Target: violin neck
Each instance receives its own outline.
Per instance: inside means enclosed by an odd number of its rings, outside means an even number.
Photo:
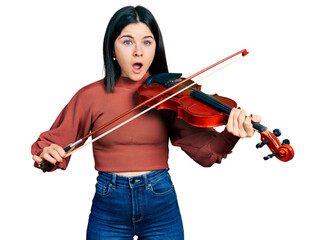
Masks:
[[[217,111],[225,113],[228,115],[229,115],[232,109],[233,108],[215,98],[198,90],[195,90],[190,93],[190,96],[194,98],[202,103],[209,106]],[[259,132],[263,132],[267,130],[267,127],[266,127],[259,123],[253,122],[252,121],[253,127],[253,128],[259,131]]]

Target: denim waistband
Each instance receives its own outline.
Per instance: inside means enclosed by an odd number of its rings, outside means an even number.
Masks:
[[[124,176],[113,173],[107,172],[99,172],[98,175],[98,179],[100,178],[110,183],[114,186],[130,186],[131,188],[143,185],[147,186],[154,182],[158,180],[167,174],[168,174],[169,169],[165,169],[161,170],[157,170],[149,172],[149,173],[137,176],[129,177]]]

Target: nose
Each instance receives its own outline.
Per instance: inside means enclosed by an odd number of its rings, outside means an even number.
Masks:
[[[142,49],[139,44],[135,44],[134,53],[133,52],[134,56],[139,57],[139,56],[143,56],[143,52]]]

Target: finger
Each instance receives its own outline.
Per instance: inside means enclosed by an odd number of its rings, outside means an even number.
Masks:
[[[239,113],[237,120],[238,124],[238,129],[239,137],[243,138],[246,137],[246,133],[244,123],[246,119],[246,112],[243,110],[242,109]]]
[[[228,132],[234,135],[239,137],[238,119],[238,117],[241,110],[239,109],[233,108],[230,114],[228,119],[227,128]]]
[[[40,156],[42,159],[47,161],[53,164],[56,164],[57,161],[47,152],[45,152],[40,155]]]
[[[234,119],[234,131],[238,137],[242,138],[246,137],[246,132],[244,127],[244,123],[246,118],[246,112],[243,110],[237,109],[237,115],[235,114],[236,119]]]
[[[252,124],[251,117],[247,117],[244,122],[243,125],[245,132],[246,136],[244,137],[252,137],[254,134],[254,129]]]
[[[60,162],[64,161],[63,160],[61,156],[60,155],[57,150],[54,149],[50,149],[52,150],[47,153],[50,154],[51,157],[55,159],[55,161]]]
[[[241,111],[241,109],[235,109],[233,119],[233,134],[239,137],[240,137],[240,134],[239,119]]]
[[[51,145],[56,152],[58,153],[61,158],[61,160],[65,157],[66,153],[62,147],[58,145],[54,144],[52,145]]]
[[[250,117],[253,122],[255,122],[260,123],[261,121],[261,116],[253,114],[251,114]]]
[[[32,159],[39,164],[43,162],[43,159],[40,157],[36,155],[34,155],[33,154]]]
[[[227,125],[226,126],[227,130],[229,133],[233,133],[233,124],[234,114],[236,110],[237,109],[233,108],[230,113],[228,117]]]

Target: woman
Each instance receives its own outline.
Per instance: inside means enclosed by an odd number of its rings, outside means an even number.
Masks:
[[[203,129],[194,127],[177,118],[174,113],[167,111],[151,111],[93,143],[93,150],[95,162],[95,169],[99,172],[87,232],[87,239],[133,239],[133,235],[138,235],[140,239],[184,239],[183,226],[178,206],[176,194],[168,172],[168,144],[169,138],[174,146],[179,146],[193,159],[201,165],[207,167],[219,162],[232,150],[239,138],[252,136],[254,132],[251,122],[252,117],[245,117],[245,111],[238,109],[233,109],[230,115],[225,130],[220,133],[211,128]],[[77,92],[60,114],[49,131],[42,133],[37,141],[32,146],[33,159],[37,168],[40,163],[49,162],[54,165],[49,171],[66,168],[70,159],[62,148],[84,136],[115,117],[137,105],[136,96],[136,91],[149,76],[168,71],[163,42],[159,28],[152,14],[146,9],[140,6],[134,7],[129,6],[121,9],[114,14],[107,27],[104,42],[104,60],[106,76],[101,80],[88,85]],[[140,109],[129,116],[135,115],[144,109]],[[104,132],[100,131],[94,135],[94,138]],[[124,120],[114,123],[114,127]],[[259,117],[255,117],[254,121],[259,121]]]

